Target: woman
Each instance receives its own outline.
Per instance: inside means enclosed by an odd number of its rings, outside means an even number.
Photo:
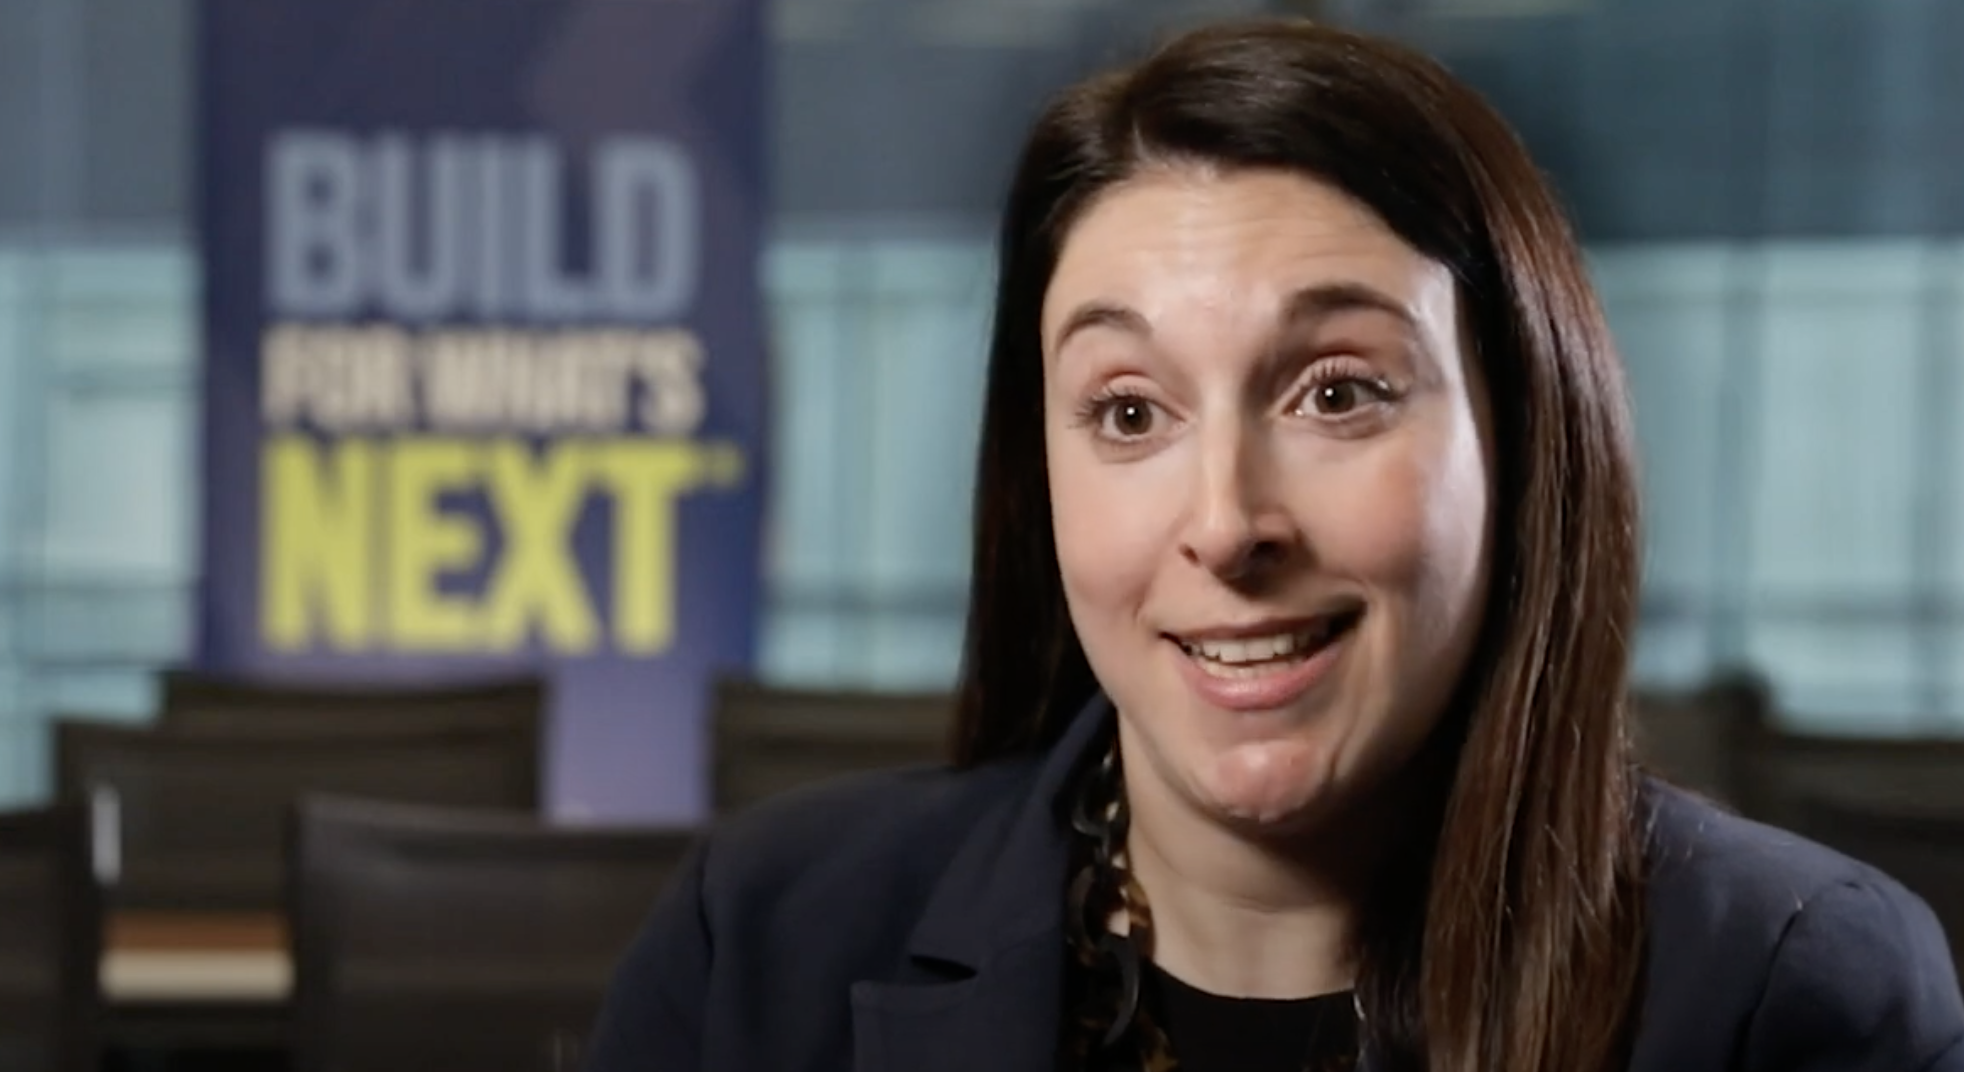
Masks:
[[[1202,30],[1057,99],[1029,138],[1007,207],[979,478],[971,612],[954,769],[867,778],[783,799],[714,832],[628,957],[594,1040],[595,1072],[640,1070],[1269,1069],[1591,1070],[1964,1069],[1964,1007],[1935,922],[1923,904],[1880,873],[1638,777],[1623,712],[1638,576],[1636,483],[1622,377],[1576,247],[1550,193],[1503,122],[1433,63],[1393,45],[1299,23],[1255,23]]]

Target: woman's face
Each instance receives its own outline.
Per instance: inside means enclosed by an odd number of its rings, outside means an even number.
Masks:
[[[1455,284],[1447,269],[1410,248],[1369,210],[1330,186],[1289,172],[1182,169],[1153,170],[1105,193],[1068,232],[1042,311],[1048,479],[1062,578],[1073,623],[1095,673],[1118,709],[1130,791],[1175,800],[1229,824],[1277,829],[1315,822],[1404,765],[1435,726],[1470,654],[1485,598],[1490,501],[1484,390],[1461,346]]]

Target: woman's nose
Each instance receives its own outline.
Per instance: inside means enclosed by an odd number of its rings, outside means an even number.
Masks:
[[[1243,580],[1290,557],[1301,546],[1300,533],[1285,506],[1266,447],[1254,431],[1237,427],[1204,437],[1191,486],[1192,499],[1181,539],[1181,554],[1191,562],[1230,582]]]

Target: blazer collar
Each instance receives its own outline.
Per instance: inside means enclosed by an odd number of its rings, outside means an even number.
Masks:
[[[1083,760],[1105,737],[1114,715],[1110,702],[1100,695],[1087,704],[1043,757],[1023,790],[979,820],[942,874],[910,938],[909,953],[916,962],[938,968],[939,980],[925,983],[861,982],[853,987],[856,1072],[980,1072],[985,1069],[1035,1072],[1052,1067],[1059,1038],[1064,961],[1063,905],[1069,850],[1062,805]]]
[[[1028,791],[978,824],[946,868],[909,941],[912,955],[978,970],[997,951],[1045,932],[1062,933],[1063,897],[1069,853],[1065,807],[1076,774],[1094,746],[1101,744],[1114,715],[1110,702],[1101,694],[1085,705],[1042,759]]]

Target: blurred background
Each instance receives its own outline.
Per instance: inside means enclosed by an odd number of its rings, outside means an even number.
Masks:
[[[1637,683],[1655,696],[1693,695],[1713,680],[1755,680],[1747,721],[1798,740],[1791,754],[1819,758],[1835,740],[1893,762],[1915,751],[1921,785],[1964,785],[1954,739],[1964,730],[1964,274],[1964,64],[1964,4],[1934,0],[779,0],[771,5],[770,219],[763,269],[772,341],[771,471],[759,684],[808,693],[929,697],[952,684],[964,612],[971,470],[981,396],[993,219],[1018,138],[1047,92],[1176,28],[1223,15],[1294,12],[1395,35],[1429,50],[1478,87],[1517,125],[1573,210],[1635,389],[1649,516]],[[56,715],[146,725],[165,700],[159,674],[190,654],[198,557],[199,257],[194,230],[197,58],[190,0],[0,0],[0,805],[35,806],[54,796]],[[1721,796],[1727,763],[1708,741],[1684,753]],[[563,1032],[540,1067],[568,1064]]]
[[[773,6],[772,222],[765,271],[774,331],[774,457],[761,674],[774,681],[912,688],[945,686],[955,670],[964,600],[969,491],[991,274],[988,232],[1016,139],[1045,91],[1176,26],[1213,16],[1291,9],[1397,34],[1432,50],[1485,91],[1521,129],[1576,214],[1635,387],[1646,469],[1649,557],[1638,672],[1647,682],[1693,682],[1718,666],[1750,665],[1775,683],[1783,717],[1826,732],[1947,733],[1964,726],[1964,439],[1952,417],[1964,400],[1964,269],[1961,260],[1964,71],[1948,55],[1964,35],[1964,6],[1930,0],[1336,0],[1322,5],[1190,0],[779,0]],[[0,800],[31,801],[45,794],[45,717],[63,708],[141,716],[155,705],[151,671],[188,653],[197,541],[198,265],[192,230],[195,56],[186,0],[0,0],[0,759]]]

